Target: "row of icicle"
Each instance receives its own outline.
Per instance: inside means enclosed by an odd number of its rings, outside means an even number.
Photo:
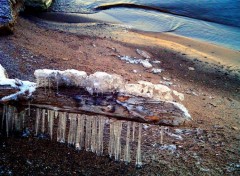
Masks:
[[[136,122],[113,120],[103,116],[91,116],[82,114],[78,114],[56,111],[53,110],[36,108],[36,118],[34,126],[34,131],[36,136],[40,134],[48,134],[53,141],[54,133],[54,127],[57,123],[57,141],[61,143],[65,143],[66,142],[70,145],[75,146],[76,149],[80,150],[84,149],[95,153],[99,156],[103,155],[104,149],[104,141],[108,140],[108,154],[110,157],[114,157],[116,161],[122,160],[128,164],[131,160],[131,150],[135,151],[132,144],[136,141],[137,142],[136,155],[135,162],[136,160],[136,166],[140,167],[142,165],[141,154],[141,140],[142,124]],[[3,110],[2,121],[2,129],[5,121],[5,125],[7,136],[9,135],[9,131],[15,130],[20,131],[25,128],[25,111],[17,114],[15,107],[11,106],[4,106]],[[127,125],[126,126],[126,134],[122,135],[123,124]],[[138,133],[137,137],[135,136],[137,125],[138,127]],[[105,127],[107,127],[109,121],[109,129]],[[120,139],[125,138],[125,141]]]

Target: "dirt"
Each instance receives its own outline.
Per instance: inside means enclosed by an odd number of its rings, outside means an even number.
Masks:
[[[152,126],[145,132],[150,146],[154,146],[149,150],[142,150],[148,159],[141,169],[136,169],[134,163],[126,165],[122,162],[116,162],[105,156],[99,157],[90,152],[77,151],[62,144],[46,140],[40,140],[34,136],[27,138],[12,137],[6,138],[1,133],[0,144],[0,175],[240,175],[240,139],[239,135],[240,127],[240,83],[239,78],[218,66],[203,62],[197,59],[189,60],[186,55],[155,45],[143,45],[126,43],[113,39],[117,36],[107,37],[99,37],[90,30],[89,35],[81,35],[49,29],[37,26],[32,22],[20,17],[13,35],[0,37],[0,62],[6,69],[10,77],[34,81],[33,70],[46,68],[63,70],[68,69],[82,70],[91,73],[102,71],[122,75],[127,82],[134,82],[144,80],[155,83],[164,82],[167,78],[174,84],[169,87],[185,94],[184,104],[194,119],[180,129],[190,130],[190,133],[182,133],[183,140],[167,137],[164,143],[167,145],[174,144],[177,148],[173,151],[160,150],[159,137],[151,134],[158,134],[160,127]],[[165,69],[162,73],[154,74],[148,69],[140,65],[129,64],[119,60],[117,56],[129,56],[145,59],[137,53],[136,48],[146,51],[152,55],[150,61],[159,60],[160,64],[153,64],[154,68]],[[170,132],[175,132],[176,128],[169,128]],[[188,70],[192,66],[195,70]],[[200,134],[197,129],[201,130]]]

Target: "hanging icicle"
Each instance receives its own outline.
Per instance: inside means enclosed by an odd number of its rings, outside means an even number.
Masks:
[[[66,127],[66,112],[59,112],[59,120],[57,134],[57,141],[61,143],[65,143],[65,139]]]
[[[85,149],[86,151],[90,151],[91,149],[91,137],[92,135],[91,136],[92,129],[91,131],[92,119],[90,116],[85,116],[86,123],[86,127],[85,140]]]
[[[52,140],[53,135],[53,131],[54,119],[54,111],[50,110],[46,111],[48,112],[48,129],[51,140]]]
[[[136,122],[133,122],[132,129],[132,140],[134,143],[135,139],[135,134]]]
[[[106,121],[104,117],[97,117],[98,123],[98,138],[97,145],[98,143],[97,147],[97,151],[96,152],[98,156],[102,155],[103,153],[103,139],[104,131],[105,121]]]
[[[68,137],[68,143],[69,145],[73,145],[77,142],[75,141],[76,139],[77,125],[76,116],[78,115],[70,113],[69,112],[69,117],[70,123]]]
[[[45,119],[46,109],[43,109],[42,112],[42,124],[41,128],[42,126],[41,131],[43,135],[45,132]]]
[[[97,123],[96,122],[97,120],[95,116],[91,117],[92,119],[92,126],[91,130],[92,128],[91,137],[91,151],[94,152],[96,151],[96,147],[97,135]]]
[[[136,159],[136,167],[141,168],[142,166],[141,151],[141,140],[142,136],[141,138],[142,129],[142,125],[143,124],[139,123],[139,127],[138,140],[137,150]]]
[[[37,136],[38,135],[39,125],[40,115],[41,111],[38,107],[36,110],[36,116],[35,129],[35,135]]]
[[[130,163],[131,158],[130,157],[130,129],[131,123],[129,120],[127,123],[127,131],[126,140],[126,144],[124,152],[124,159],[125,163],[128,163],[126,164]]]
[[[122,125],[122,121],[116,121],[114,125],[114,137],[115,141],[114,145],[115,143],[114,149],[115,161],[119,161],[121,158],[121,137]]]

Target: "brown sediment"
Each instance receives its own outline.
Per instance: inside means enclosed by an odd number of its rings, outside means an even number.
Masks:
[[[110,174],[155,175],[160,174],[167,175],[207,174],[214,175],[239,174],[239,170],[235,165],[239,163],[238,151],[239,147],[240,111],[240,85],[239,78],[221,67],[227,65],[238,69],[237,52],[226,49],[213,45],[195,41],[190,39],[179,38],[178,36],[155,34],[142,34],[128,31],[124,29],[119,30],[111,26],[106,30],[97,24],[81,25],[82,35],[79,31],[74,34],[43,28],[36,25],[30,21],[20,18],[14,35],[0,38],[1,58],[0,62],[6,69],[10,77],[30,80],[34,80],[33,74],[34,70],[44,68],[65,70],[70,69],[82,70],[91,73],[98,71],[105,71],[109,73],[115,73],[123,76],[126,81],[133,82],[143,80],[155,83],[169,79],[173,84],[172,88],[185,95],[185,99],[182,103],[186,106],[194,120],[183,128],[195,131],[192,135],[184,135],[184,140],[175,140],[169,137],[164,138],[163,143],[176,145],[178,150],[174,153],[159,150],[158,144],[159,136],[153,136],[152,132],[159,129],[153,126],[150,131],[146,134],[149,145],[156,147],[150,150],[143,150],[144,156],[148,157],[149,161],[141,170],[136,170],[133,165],[126,166],[122,163],[116,163],[106,157],[98,157],[90,153],[84,152],[77,153],[73,150],[58,144],[32,138],[27,139],[1,138],[1,144],[0,148],[1,156],[0,162],[3,168],[11,169],[14,173],[33,174],[41,173],[74,174],[102,175]],[[160,60],[161,64],[153,64],[154,68],[164,68],[163,73],[153,74],[151,70],[138,65],[128,64],[118,59],[117,55],[143,58],[137,54],[136,49],[145,50],[153,56],[149,61]],[[212,61],[217,65],[204,63]],[[195,68],[195,70],[189,70],[189,66]],[[170,128],[171,132],[176,129]],[[73,33],[74,29],[68,31]],[[229,63],[224,59],[229,59]]]

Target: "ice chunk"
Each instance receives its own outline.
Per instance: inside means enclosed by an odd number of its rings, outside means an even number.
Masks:
[[[123,78],[119,75],[113,74],[112,75],[105,72],[97,72],[88,76],[86,81],[86,85],[88,92],[92,94],[94,92],[98,93],[111,92],[117,91],[123,87],[124,86],[124,82]]]
[[[146,68],[151,68],[152,66],[152,65],[147,58],[146,60],[143,59],[138,59],[132,58],[128,56],[123,56],[121,57],[120,58],[120,59],[129,63],[134,64],[141,64]]]
[[[49,87],[68,86],[84,86],[84,83],[87,76],[87,73],[83,71],[80,71],[72,69],[67,70],[63,71],[46,69],[38,69],[40,70],[35,70],[34,74],[37,80],[37,86],[40,87],[44,87],[51,86]]]
[[[3,79],[7,79],[8,77],[6,70],[3,68],[1,64],[0,65],[0,80]]]
[[[141,56],[147,59],[150,59],[151,57],[149,53],[145,51],[138,49],[136,49],[136,52]]]

